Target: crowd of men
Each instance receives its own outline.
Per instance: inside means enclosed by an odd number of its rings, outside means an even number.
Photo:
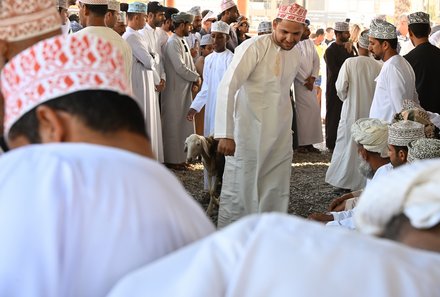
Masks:
[[[120,3],[114,0],[81,0],[77,3],[79,19],[68,17],[70,1],[0,0],[0,65],[2,153],[0,165],[0,296],[289,296],[348,295],[365,296],[437,296],[440,289],[440,192],[437,187],[440,180],[440,106],[435,97],[439,87],[435,79],[440,63],[440,49],[430,42],[430,16],[422,11],[408,14],[408,38],[399,37],[396,27],[382,18],[374,18],[366,31],[355,25],[351,36],[349,22],[336,22],[333,28],[312,30],[306,9],[297,4],[281,5],[274,21],[258,24],[258,36],[249,36],[249,24],[233,0],[219,0],[219,11],[202,10],[197,6],[186,12],[155,2]],[[334,186],[352,191],[332,201],[328,213],[312,214],[310,218],[326,225],[286,215],[290,196],[291,165],[294,148],[304,153],[317,153],[314,144],[322,142],[321,105],[324,94],[326,103],[325,132],[326,145],[334,154],[325,180]],[[187,170],[184,140],[194,132],[218,139],[218,150],[226,160],[220,197],[218,230],[169,169]],[[398,43],[409,39],[414,48],[402,56],[404,46]],[[350,275],[350,280],[341,282],[341,272]]]

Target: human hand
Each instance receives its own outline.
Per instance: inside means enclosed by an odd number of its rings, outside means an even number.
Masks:
[[[352,53],[353,51],[353,42],[351,41],[347,41],[344,45],[344,46],[348,53]]]
[[[235,152],[235,141],[232,139],[224,138],[220,138],[219,141],[217,151],[220,153],[225,155],[226,156],[233,156]]]
[[[313,213],[308,216],[309,221],[310,220],[317,221],[319,222],[326,223],[330,221],[333,221],[334,219],[333,215],[329,214],[321,213]]]
[[[347,199],[353,198],[353,194],[352,193],[348,193],[341,196],[334,199],[333,199],[328,208],[328,211],[341,211],[345,209],[345,203]]]
[[[194,109],[192,108],[190,108],[187,114],[187,117],[186,117],[188,121],[193,121],[194,117],[197,113],[198,112]]]

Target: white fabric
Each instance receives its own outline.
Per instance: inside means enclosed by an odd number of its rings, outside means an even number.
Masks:
[[[318,78],[320,66],[319,56],[318,55],[313,41],[309,39],[299,42],[297,46],[301,53],[300,67],[299,68],[298,73],[294,81],[296,118],[297,124],[298,142],[300,146],[320,143],[323,141],[321,117],[320,114],[320,106],[317,99],[316,89],[315,88],[311,91],[304,86],[307,79],[311,76]]]
[[[175,177],[161,165],[151,159],[123,150],[97,145],[73,143],[33,145],[11,151],[0,158],[0,186],[2,190],[0,202],[0,234],[2,241],[0,248],[0,296],[39,296],[43,297],[74,296],[104,296],[119,279],[130,272],[213,232],[213,225]]]
[[[129,84],[131,90],[132,88],[132,62],[133,64],[132,50],[126,41],[115,31],[111,28],[103,26],[88,26],[74,33],[78,36],[88,35],[92,35],[100,37],[110,42],[115,47],[119,49],[122,53],[124,61],[126,74]]]
[[[374,80],[380,72],[381,65],[371,58],[362,56],[347,59],[342,65],[335,85],[338,97],[343,101],[342,111],[337,133],[337,138],[335,148],[332,155],[331,163],[327,171],[325,181],[330,184],[336,187],[354,190],[359,190],[365,186],[365,179],[358,170],[360,163],[358,156],[356,143],[352,140],[351,133],[351,127],[354,122],[359,119],[368,117],[373,97],[376,84]]]
[[[244,41],[236,50],[234,57],[218,88],[215,126],[215,138],[225,138],[234,139],[236,146],[234,157],[226,157],[226,161],[219,210],[218,226],[223,227],[247,214],[258,212],[277,211],[286,212],[290,195],[290,184],[292,149],[292,112],[290,96],[290,88],[299,68],[300,52],[295,48],[287,52],[273,43],[271,35],[262,35]]]
[[[203,71],[204,79],[201,90],[197,95],[191,104],[191,108],[195,109],[198,113],[205,105],[204,126],[204,136],[209,136],[214,134],[215,114],[217,98],[217,92],[219,84],[227,68],[231,62],[233,57],[233,53],[227,49],[224,51],[219,53],[214,51],[206,57]]]
[[[157,35],[158,41],[159,44],[161,49],[162,55],[163,58],[165,56],[165,52],[164,48],[167,42],[169,37],[168,33],[161,28],[156,28]]]
[[[356,229],[356,225],[353,217],[357,210],[357,207],[352,208],[354,209],[337,212],[331,212],[334,218],[334,220],[327,223],[326,226],[334,226],[343,227],[349,229]],[[388,174],[393,168],[392,163],[388,163],[383,165],[377,169],[372,179],[368,181],[368,186],[372,182],[376,180],[380,179],[384,176],[388,175]]]
[[[372,104],[369,116],[371,118],[376,118],[391,122],[395,114],[402,110],[402,104],[404,99],[414,100],[418,105],[419,102],[415,84],[415,74],[410,64],[401,55],[394,55],[385,62],[379,75],[376,79],[376,87]]]
[[[387,223],[395,216],[403,212],[409,219],[412,226],[419,229],[431,228],[440,222],[440,197],[438,189],[438,185],[440,181],[440,160],[424,160],[399,167],[391,174],[374,182],[364,191],[358,204],[355,220],[356,225],[361,232],[369,234],[380,235],[383,231]]]
[[[155,90],[155,85],[159,84],[160,80],[157,62],[161,59],[157,55],[153,58],[154,51],[150,45],[149,40],[142,34],[128,26],[122,37],[126,40],[132,50],[133,55],[132,72],[132,85],[135,98],[139,105],[143,113],[146,125],[146,130],[150,137],[152,149],[156,159],[160,162],[164,162],[163,151],[162,130],[158,95]]]
[[[231,27],[226,23],[222,21],[216,21],[218,22],[214,22],[211,27],[211,32],[218,32],[222,33],[229,34]]]
[[[173,296],[248,297],[325,296],[387,297],[391,296],[412,297],[416,296],[431,297],[437,296],[440,290],[440,268],[440,254],[410,248],[390,241],[367,236],[350,231],[325,228],[319,224],[294,217],[283,215],[270,214],[246,218],[229,227],[125,277],[112,291],[109,297],[142,296]]]
[[[164,63],[167,76],[167,85],[162,94],[161,101],[162,105],[161,114],[163,133],[164,149],[164,162],[169,163],[178,164],[186,161],[186,155],[184,151],[184,143],[186,138],[190,135],[194,133],[194,124],[186,120],[186,115],[191,105],[192,99],[192,92],[191,90],[193,83],[199,79],[199,75],[196,70],[193,60],[190,53],[190,49],[185,39],[174,34],[169,38],[165,48]]]
[[[193,59],[194,63],[200,55],[200,50],[201,34],[198,32],[194,33],[190,32],[188,36],[185,37],[185,39],[190,49],[197,49],[197,51],[196,55]]]
[[[429,37],[429,42],[434,45],[440,48],[440,31],[438,31],[436,32]]]
[[[382,158],[388,157],[388,149],[387,145],[388,135],[388,123],[382,120],[373,118],[360,118],[352,125],[351,130],[352,139],[357,143],[363,146],[367,151],[372,152],[379,153]]]

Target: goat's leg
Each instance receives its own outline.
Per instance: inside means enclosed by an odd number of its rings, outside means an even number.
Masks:
[[[212,187],[210,191],[212,192],[212,195],[217,206],[219,205],[219,197],[216,196],[216,193],[218,181],[219,179],[217,175],[215,176],[214,177],[214,182],[212,183]]]
[[[211,217],[213,205],[214,200],[212,188],[212,177],[208,172],[208,190],[210,198],[210,201],[208,207],[206,211],[206,214]]]

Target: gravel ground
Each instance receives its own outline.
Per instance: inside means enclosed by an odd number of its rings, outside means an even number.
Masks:
[[[325,212],[329,202],[337,195],[333,192],[337,189],[325,183],[325,174],[330,163],[331,155],[328,151],[324,150],[322,144],[318,146],[321,150],[321,153],[293,153],[292,172],[290,192],[289,213],[301,216],[306,217],[313,212]],[[192,169],[187,171],[173,171],[182,182],[189,193],[206,209],[209,202],[209,196],[203,189],[203,165],[200,163],[194,163]],[[215,209],[211,218],[215,224],[217,220],[217,209]]]

